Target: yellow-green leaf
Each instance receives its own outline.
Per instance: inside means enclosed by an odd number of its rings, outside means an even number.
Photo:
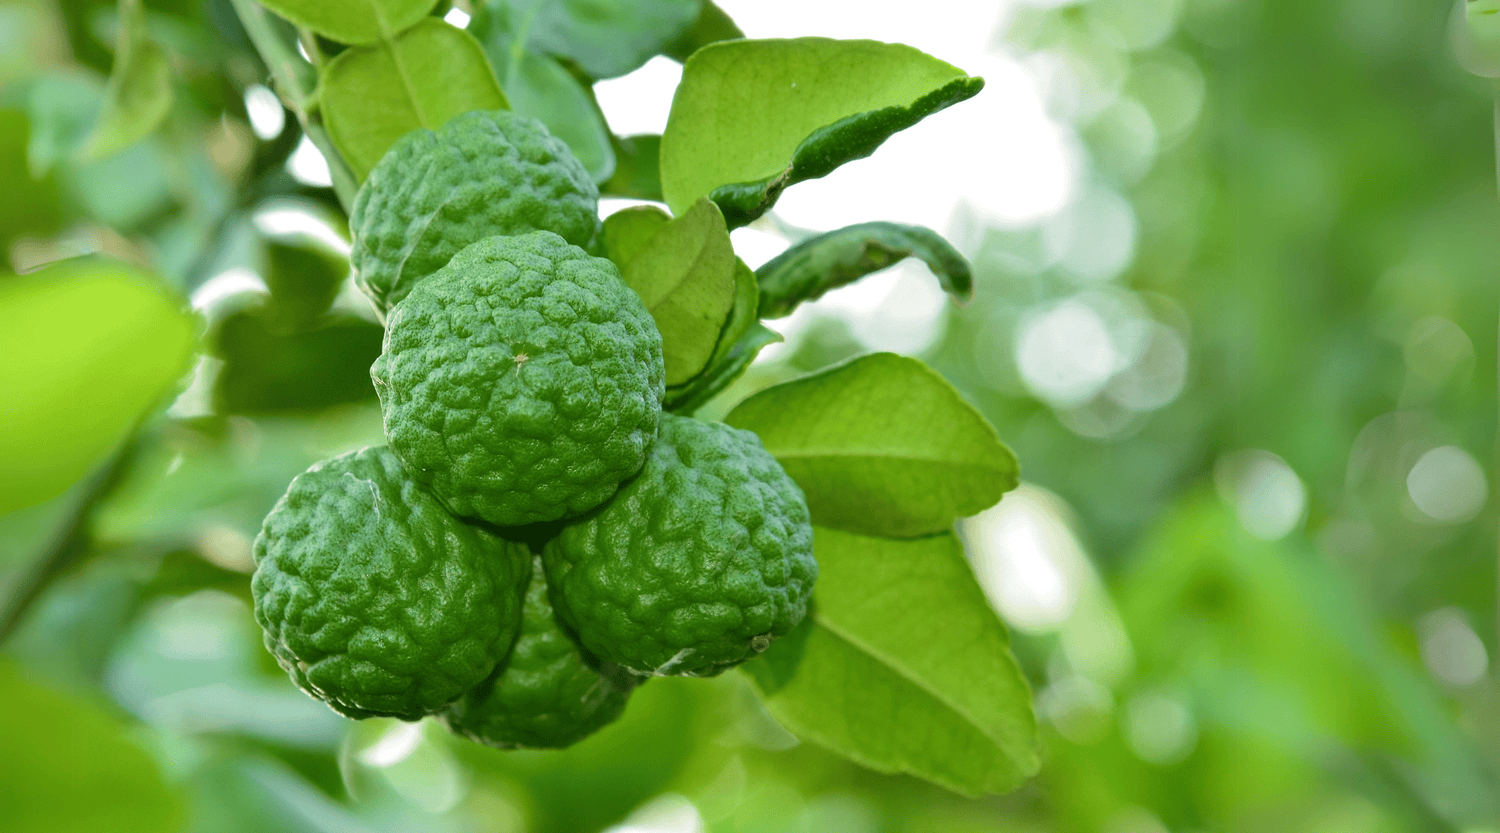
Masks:
[[[774,204],[782,190],[795,182],[824,176],[845,162],[870,155],[886,138],[937,111],[977,94],[984,82],[909,46],[862,40],[798,39],[784,40],[736,40],[713,43],[697,51],[686,63],[661,143],[662,191],[669,206],[678,213],[701,197],[710,195],[720,206],[732,228],[753,220]]]
[[[417,128],[437,129],[457,114],[480,109],[505,109],[508,105],[481,46],[470,34],[441,20],[427,18],[387,43],[347,49],[325,67],[321,82],[320,105],[330,138],[356,176],[362,180],[397,139]]]
[[[908,773],[969,795],[1004,792],[1015,788],[1039,769],[1039,750],[1029,688],[1011,653],[1007,631],[988,605],[952,533],[901,542],[815,528],[815,550],[820,572],[808,620],[745,667],[773,715],[790,731],[875,770]]]
[[[889,353],[876,353],[761,391],[736,407],[724,420],[733,426],[754,431],[805,493],[814,524],[873,535],[909,538],[948,530],[958,517],[972,515],[994,504],[1018,483],[1018,463],[992,427],[946,380],[918,360]]]
[[[416,24],[432,10],[438,0],[259,0],[268,8],[290,21],[337,42],[360,45],[373,44],[392,37]]]
[[[0,364],[0,404],[0,514],[55,497],[88,471],[115,446],[144,413],[162,402],[186,369],[196,342],[196,320],[151,276],[127,264],[89,257],[60,262],[28,275],[0,279],[0,345],[5,361]]]

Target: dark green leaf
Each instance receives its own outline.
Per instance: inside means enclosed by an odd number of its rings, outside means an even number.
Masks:
[[[728,15],[711,0],[704,0],[700,14],[694,24],[662,49],[663,53],[680,62],[684,62],[697,50],[711,43],[727,40],[743,38],[744,34]]]
[[[266,243],[266,268],[263,274],[271,295],[272,307],[278,326],[287,330],[303,330],[313,325],[331,306],[350,270],[349,259],[312,240],[271,240]]]
[[[0,514],[56,496],[118,444],[125,432],[170,391],[185,369],[196,342],[196,322],[154,277],[124,263],[91,258],[62,261],[25,276],[0,279],[0,356],[0,386],[6,406],[0,410],[0,460],[4,460],[5,476],[0,479]]]
[[[142,6],[138,0],[121,0],[119,7],[120,22],[114,66],[107,86],[104,107],[79,152],[81,161],[92,161],[111,156],[153,132],[170,111],[173,99],[171,71],[166,52],[147,36]]]
[[[367,45],[390,39],[421,21],[436,4],[437,0],[259,0],[267,7],[288,20],[335,41],[348,44]]]
[[[910,47],[876,42],[804,38],[789,40],[744,40],[719,42],[700,49],[686,62],[661,145],[662,193],[675,212],[702,197],[712,195],[733,228],[744,224],[766,212],[786,187],[799,181],[824,176],[845,162],[870,155],[889,136],[946,107],[975,95],[984,82]]]
[[[745,666],[773,715],[794,733],[878,771],[908,773],[969,795],[1006,792],[1018,786],[1039,769],[1039,750],[1029,688],[1010,651],[1008,633],[988,605],[952,533],[901,542],[817,528],[814,545],[820,572],[809,617],[796,631],[773,644],[763,656]]]
[[[602,236],[608,256],[621,270],[644,249],[650,240],[662,227],[671,221],[671,217],[659,208],[652,206],[636,206],[613,213],[604,219]]]
[[[949,529],[956,518],[976,513],[994,504],[1019,482],[1016,456],[1000,440],[994,428],[939,375],[918,360],[889,353],[876,353],[764,390],[737,406],[724,420],[731,425],[755,431],[805,493],[815,524],[863,533],[897,537],[925,535]]]
[[[699,14],[699,0],[493,0],[494,5],[505,5],[517,31],[525,31],[527,47],[573,60],[591,77],[598,79],[615,77],[629,73],[663,50],[666,44],[694,22]]]
[[[709,369],[678,392],[669,391],[666,407],[673,412],[690,415],[706,404],[744,374],[764,347],[784,340],[780,334],[762,325],[757,321],[752,321],[750,328],[738,341],[734,342],[722,359],[716,359]]]
[[[661,331],[668,387],[686,382],[702,371],[714,353],[721,331],[735,301],[735,256],[722,215],[713,203],[705,199],[692,206],[688,212],[663,225],[621,271],[625,281],[642,297]]]
[[[502,109],[509,106],[479,43],[466,32],[438,19],[425,19],[392,40],[372,47],[353,47],[340,54],[324,68],[320,89],[321,108],[330,138],[357,178],[362,180],[396,140],[417,128],[437,129],[454,116],[476,109]]]
[[[658,201],[662,201],[659,160],[660,135],[644,134],[628,137],[611,137],[616,159],[616,169],[613,176],[600,186],[602,195]]]
[[[924,227],[882,222],[874,222],[850,226],[803,241],[765,264],[757,272],[761,290],[759,313],[762,318],[777,318],[789,315],[801,302],[815,300],[827,291],[853,282],[868,274],[882,270],[908,257],[920,257],[937,277],[944,290],[961,302],[973,296],[972,273],[965,258],[936,232]]]
[[[382,351],[383,328],[363,319],[345,317],[331,320],[315,330],[290,333],[279,332],[264,311],[254,310],[233,314],[220,325],[213,350],[224,360],[215,388],[215,407],[219,413],[259,414],[310,411],[346,403],[376,398],[368,370]]]
[[[616,163],[611,134],[589,93],[578,80],[554,58],[536,51],[517,41],[505,15],[482,9],[467,28],[481,42],[492,63],[512,109],[542,122],[552,134],[565,142],[596,181],[604,181],[614,173]]]

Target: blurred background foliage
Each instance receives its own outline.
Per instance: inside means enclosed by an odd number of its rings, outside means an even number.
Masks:
[[[0,523],[0,599],[24,595],[41,559],[63,554],[72,566],[38,598],[0,648],[0,826],[11,831],[958,831],[1500,831],[1500,692],[1495,675],[1496,516],[1488,490],[1496,427],[1496,201],[1489,87],[1451,57],[1447,3],[1135,0],[1003,4],[983,45],[1005,71],[967,109],[993,108],[989,135],[914,131],[935,162],[950,143],[1015,155],[1003,103],[1031,90],[1067,176],[1054,206],[1017,217],[957,200],[944,227],[976,264],[976,300],[950,309],[919,265],[830,296],[778,326],[790,336],[705,416],[762,385],[877,347],[924,356],[985,410],[1023,460],[1025,485],[964,529],[981,583],[1012,629],[1043,725],[1044,767],[1013,795],[971,801],[914,780],[871,774],[791,737],[761,710],[741,676],[646,684],[620,722],[565,753],[502,753],[454,740],[432,725],[345,721],[294,689],[262,649],[248,606],[251,537],[291,477],[317,459],[380,439],[368,372],[381,332],[348,280],[341,214],[314,150],[275,97],[228,1],[0,0],[0,253],[19,277],[0,277],[0,317],[35,309],[44,264],[88,253],[139,266],[197,318],[200,358],[102,472],[65,487],[130,434],[135,417],[100,414],[7,446],[6,460],[61,460],[25,494],[7,491]],[[450,15],[476,23],[511,94],[576,141],[611,194],[649,192],[651,138],[604,141],[586,81],[733,31],[712,5],[693,27],[595,71],[562,47],[518,46],[506,0]],[[165,339],[173,314],[79,302],[59,340],[95,336],[79,391],[129,371],[132,325]],[[153,43],[171,70],[145,135],[97,136],[101,113],[122,107],[108,80],[120,43]],[[736,234],[747,261],[817,230],[789,210]],[[27,360],[20,318],[9,320],[12,392],[62,370]],[[1027,156],[974,161],[977,187],[1001,194],[1020,185],[985,173],[1042,165]],[[934,9],[846,4],[844,15],[928,16],[926,28],[952,26]],[[940,186],[929,170],[909,170],[886,189]],[[71,534],[60,528],[89,495],[104,496]],[[122,13],[142,27],[143,37],[120,38]]]

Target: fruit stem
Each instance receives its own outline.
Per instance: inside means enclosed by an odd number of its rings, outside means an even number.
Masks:
[[[274,17],[254,0],[230,0],[252,43],[273,77],[275,89],[286,104],[296,115],[304,133],[326,158],[335,192],[346,214],[352,209],[353,199],[358,184],[352,171],[336,150],[317,116],[317,71],[297,50],[298,33],[293,27]]]

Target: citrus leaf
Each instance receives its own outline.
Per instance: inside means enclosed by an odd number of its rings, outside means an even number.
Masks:
[[[288,412],[308,412],[340,404],[376,398],[368,370],[381,353],[383,330],[378,324],[348,316],[327,316],[318,328],[286,333],[275,326],[279,322],[265,310],[250,309],[229,316],[219,326],[212,340],[214,352],[225,361],[216,378],[214,393],[215,411],[222,414],[270,414]]]
[[[684,62],[697,50],[711,43],[727,40],[743,38],[745,34],[724,11],[710,0],[704,0],[697,20],[677,37],[663,48],[662,53],[680,62]]]
[[[605,248],[611,260],[622,269],[645,248],[652,236],[671,220],[670,216],[656,206],[634,206],[614,213],[604,219],[602,232]]]
[[[0,660],[0,703],[25,719],[13,721],[0,736],[0,801],[7,833],[56,833],[60,831],[111,831],[115,833],[151,833],[180,829],[184,819],[183,798],[168,787],[154,760],[127,737],[127,727],[99,706],[34,682],[11,660]]]
[[[1012,655],[1006,629],[988,605],[952,533],[905,541],[872,538],[816,527],[815,552],[821,570],[808,619],[745,667],[772,714],[791,732],[880,772],[905,772],[969,795],[1004,792],[1015,788],[1039,769],[1039,749],[1029,688]]]
[[[659,157],[660,136],[652,133],[625,137],[612,137],[612,144],[616,160],[616,169],[610,179],[600,185],[602,195],[657,201],[661,201]]]
[[[908,257],[917,256],[927,264],[945,290],[957,300],[966,300],[973,296],[972,274],[969,265],[962,255],[937,233],[928,228],[884,222],[872,222],[845,227],[798,243],[762,266],[756,273],[761,289],[759,313],[762,318],[778,318],[788,315],[802,302],[815,300],[829,290],[851,283],[867,275],[887,268]]]
[[[685,214],[663,225],[621,271],[625,280],[643,299],[662,335],[667,386],[686,383],[704,369],[714,352],[718,339],[735,300],[735,257],[724,220],[717,207],[706,198],[693,205]]]
[[[518,43],[503,17],[483,9],[467,28],[482,44],[492,63],[512,109],[542,122],[552,134],[565,142],[597,183],[606,180],[614,173],[616,163],[611,134],[589,94],[575,77],[555,59]]]
[[[665,407],[675,413],[691,415],[743,375],[763,348],[784,339],[780,334],[753,320],[748,331],[732,344],[722,359],[716,359],[704,373],[676,393],[669,390]]]
[[[971,97],[983,87],[983,81],[908,46],[861,40],[803,38],[787,40],[735,40],[706,45],[686,62],[661,145],[662,188],[667,202],[675,212],[710,194],[734,228],[763,215],[788,185],[825,175],[847,161],[868,156],[891,135],[948,106]]]
[[[496,0],[507,6],[511,19],[520,23],[516,29],[527,28],[527,47],[574,61],[586,73],[596,79],[611,78],[629,73],[663,50],[667,44],[699,19],[699,0]]]
[[[508,105],[480,44],[468,33],[440,20],[427,18],[390,41],[371,47],[352,47],[333,59],[323,70],[320,90],[321,108],[330,138],[357,177],[362,180],[396,140],[417,128],[436,129],[458,114],[479,109],[505,109]]]
[[[0,514],[54,497],[93,467],[149,409],[159,404],[185,370],[196,341],[195,322],[151,275],[127,264],[92,258],[80,258],[57,263],[25,276],[0,279],[0,319],[8,323],[0,331],[0,353],[7,357],[0,365],[0,418]]]
[[[1018,462],[987,421],[944,379],[918,360],[889,353],[876,353],[761,391],[736,407],[724,420],[731,425],[755,431],[805,493],[815,524],[873,535],[912,537],[948,530],[957,517],[972,515],[994,504],[1018,482]]]
[[[85,162],[96,161],[113,155],[151,134],[170,111],[174,96],[171,80],[171,71],[166,52],[146,35],[143,9],[139,0],[121,0],[119,5],[120,25],[114,64],[107,87],[104,106],[90,133],[79,150],[79,160]]]
[[[416,24],[435,7],[437,0],[259,0],[262,4],[284,18],[332,40],[351,45],[369,45],[391,38]]]

